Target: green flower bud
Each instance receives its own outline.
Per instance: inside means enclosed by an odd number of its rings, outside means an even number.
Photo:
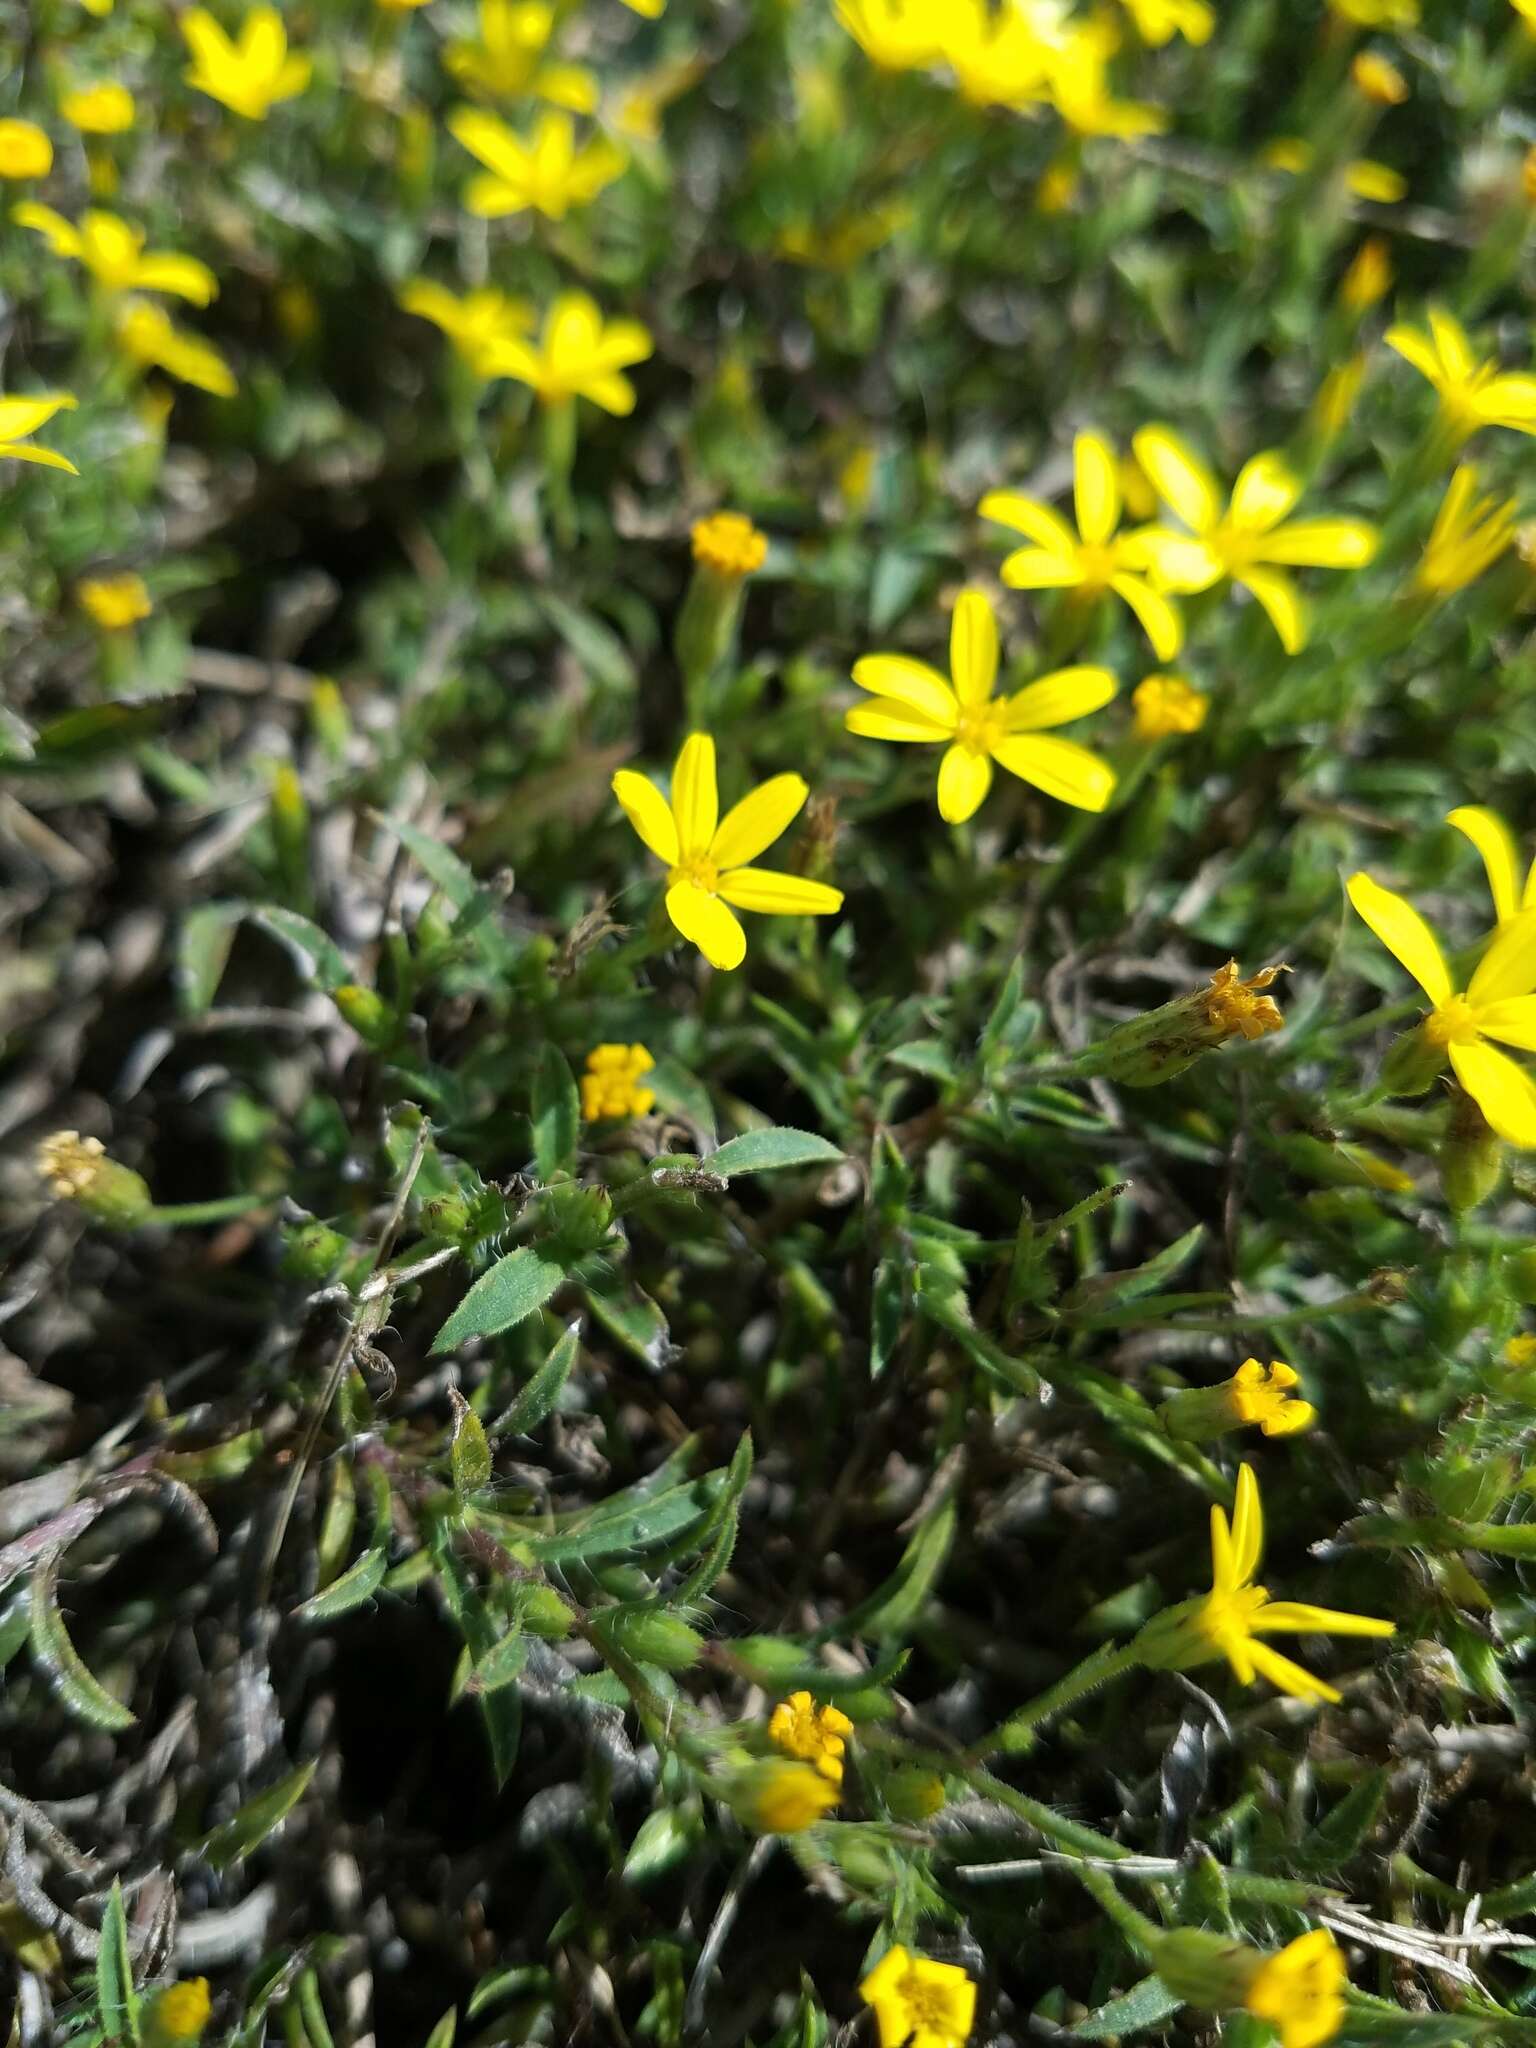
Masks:
[[[340,1013],[367,1045],[377,1047],[387,1043],[393,1033],[393,1022],[388,1008],[374,990],[355,984],[346,984],[332,991],[332,999]]]
[[[624,1654],[672,1671],[686,1670],[696,1663],[703,1647],[703,1637],[678,1615],[652,1609],[640,1612],[612,1610],[595,1618],[596,1625]]]
[[[1175,1929],[1158,1940],[1152,1954],[1153,1968],[1169,1991],[1185,2003],[1208,2010],[1227,2010],[1243,2005],[1249,1985],[1262,1964],[1262,1956],[1239,1941],[1200,1929]]]
[[[1495,1193],[1503,1170],[1504,1148],[1474,1100],[1459,1087],[1453,1092],[1450,1122],[1440,1148],[1438,1162],[1442,1190],[1449,1207],[1460,1214],[1475,1208]]]
[[[574,1625],[575,1615],[570,1607],[552,1588],[542,1585],[534,1585],[526,1588],[521,1597],[520,1609],[523,1626],[527,1632],[547,1640],[559,1640],[569,1635]]]
[[[278,1270],[285,1279],[305,1284],[319,1284],[336,1272],[350,1252],[349,1240],[319,1220],[313,1219],[303,1224],[291,1227],[284,1232],[285,1246]]]
[[[71,1131],[59,1131],[42,1140],[36,1153],[36,1167],[55,1199],[76,1201],[90,1216],[114,1229],[131,1229],[148,1219],[154,1203],[148,1186],[140,1175],[108,1157],[100,1140]]]
[[[1388,1094],[1399,1096],[1414,1096],[1426,1093],[1445,1066],[1448,1056],[1445,1046],[1433,1042],[1422,1024],[1398,1036],[1389,1049],[1382,1066],[1381,1083]]]
[[[882,1787],[886,1806],[894,1819],[916,1825],[923,1823],[940,1811],[946,1803],[945,1787],[937,1774],[908,1764],[893,1771]]]

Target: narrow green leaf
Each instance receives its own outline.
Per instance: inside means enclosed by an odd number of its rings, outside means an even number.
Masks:
[[[571,1517],[552,1535],[532,1538],[528,1545],[535,1558],[544,1563],[587,1562],[652,1549],[704,1523],[724,1483],[725,1475],[717,1471],[654,1496],[636,1498],[637,1488],[609,1499],[597,1510]]]
[[[119,1731],[135,1725],[136,1716],[98,1681],[80,1656],[68,1634],[55,1597],[53,1567],[49,1565],[35,1573],[30,1588],[31,1653],[52,1684],[67,1711],[76,1718],[104,1730]]]
[[[185,913],[177,938],[175,980],[179,1005],[184,1014],[198,1014],[211,1005],[229,957],[236,929],[245,911],[239,903],[212,903],[193,906]]]
[[[456,2031],[457,2015],[457,2007],[450,2007],[433,2027],[425,2044],[425,2048],[453,2048]]]
[[[1072,2034],[1087,2039],[1112,2039],[1155,2026],[1180,2009],[1183,2002],[1172,1994],[1156,1975],[1143,1979],[1129,1991],[1091,2012],[1071,2028]]]
[[[449,1388],[449,1399],[454,1411],[454,1422],[450,1456],[453,1484],[460,1501],[489,1485],[492,1474],[491,1453],[484,1428],[478,1416],[457,1388]]]
[[[1339,1871],[1359,1851],[1375,1824],[1387,1794],[1391,1772],[1378,1768],[1352,1787],[1302,1841],[1296,1852],[1295,1865],[1301,1872],[1327,1875]]]
[[[527,1638],[515,1630],[503,1636],[474,1664],[464,1687],[466,1694],[473,1696],[493,1692],[514,1682],[526,1666],[529,1650]]]
[[[554,1346],[549,1356],[503,1414],[492,1426],[490,1435],[495,1438],[525,1434],[535,1428],[553,1409],[578,1357],[581,1329],[580,1321],[573,1321]]]
[[[1059,1305],[1063,1316],[1100,1313],[1116,1308],[1159,1289],[1193,1257],[1206,1236],[1205,1226],[1198,1224],[1140,1266],[1127,1270],[1086,1276],[1063,1297]]]
[[[312,983],[329,993],[351,981],[353,977],[340,950],[326,934],[310,920],[282,906],[263,905],[251,907],[246,914],[280,941],[296,959],[301,971]]]
[[[532,1119],[535,1165],[540,1178],[548,1182],[557,1172],[573,1170],[580,1124],[580,1102],[575,1080],[564,1056],[557,1045],[547,1042],[541,1047],[532,1088]]]
[[[240,1862],[271,1836],[302,1798],[317,1768],[317,1760],[302,1765],[241,1806],[230,1819],[216,1827],[197,1848],[201,1858],[218,1870]]]
[[[562,1267],[544,1258],[531,1247],[521,1247],[502,1258],[477,1280],[439,1331],[431,1347],[433,1354],[451,1350],[471,1339],[499,1334],[540,1309],[566,1278]]]
[[[708,1171],[727,1177],[799,1166],[834,1163],[844,1156],[838,1148],[816,1134],[787,1127],[773,1127],[745,1133],[726,1142],[702,1162]]]
[[[627,1883],[642,1884],[665,1873],[687,1857],[700,1837],[699,1817],[695,1810],[664,1807],[650,1814],[642,1824],[631,1845],[622,1868],[622,1877]]]
[[[107,2039],[136,2044],[140,2041],[139,2001],[135,1991],[120,1882],[114,1879],[102,1919],[96,1967],[96,1991],[102,2030]]]
[[[376,1592],[387,1571],[387,1552],[381,1548],[374,1548],[367,1551],[330,1585],[293,1610],[293,1618],[312,1625],[331,1620],[363,1604]]]
[[[480,887],[473,873],[457,855],[430,835],[408,821],[387,815],[380,820],[409,851],[426,874],[458,910],[467,909],[477,896]]]
[[[944,1565],[956,1530],[957,1509],[952,1493],[930,1512],[911,1537],[895,1572],[875,1592],[835,1623],[829,1624],[809,1639],[813,1642],[862,1635],[888,1640],[905,1634],[919,1615]]]

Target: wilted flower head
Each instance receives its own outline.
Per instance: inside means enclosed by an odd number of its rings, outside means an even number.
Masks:
[[[1250,1041],[1282,1028],[1284,1020],[1275,1000],[1264,991],[1271,987],[1282,970],[1278,967],[1264,968],[1244,982],[1234,959],[1217,971],[1203,997],[1207,1020],[1212,1030],[1227,1038],[1239,1035]]]
[[[1293,1395],[1300,1376],[1284,1361],[1272,1361],[1268,1367],[1249,1357],[1230,1379],[1214,1387],[1180,1389],[1160,1402],[1157,1413],[1170,1434],[1191,1441],[1208,1441],[1245,1427],[1257,1426],[1265,1437],[1287,1436],[1308,1429],[1316,1418],[1316,1410],[1310,1403]]]

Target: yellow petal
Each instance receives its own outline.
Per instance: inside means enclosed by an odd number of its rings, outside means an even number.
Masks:
[[[1429,338],[1419,330],[1406,324],[1398,324],[1388,329],[1383,337],[1386,345],[1405,359],[1433,384],[1441,384],[1444,375],[1439,358]]]
[[[946,732],[953,732],[958,718],[958,703],[948,683],[931,666],[900,654],[873,654],[856,661],[851,672],[855,684],[879,697],[892,699],[934,722]]]
[[[1249,1624],[1252,1633],[1261,1635],[1273,1633],[1323,1633],[1360,1637],[1389,1637],[1396,1633],[1395,1624],[1384,1619],[1297,1602],[1267,1602],[1257,1613]]]
[[[1439,360],[1448,375],[1457,382],[1463,382],[1472,376],[1477,366],[1468,336],[1459,321],[1443,308],[1432,306],[1428,312],[1429,327]]]
[[[1194,594],[1209,588],[1227,573],[1221,557],[1208,542],[1161,528],[1145,528],[1128,537],[1122,548],[1122,558],[1135,566],[1148,570],[1162,589]]]
[[[1045,793],[1072,806],[1095,812],[1104,810],[1113,792],[1117,777],[1108,763],[1076,743],[1045,734],[1029,734],[1005,739],[994,748],[994,759],[1009,772],[1041,789]]]
[[[1520,912],[1503,923],[1475,969],[1467,989],[1468,1000],[1478,1008],[1530,993],[1536,986],[1536,910]]]
[[[590,374],[581,381],[578,394],[616,417],[625,417],[633,411],[635,403],[635,391],[628,379],[616,372],[608,374]]]
[[[1057,671],[1034,682],[1005,700],[1004,711],[1009,733],[1036,732],[1064,724],[1102,707],[1116,694],[1117,680],[1107,668],[1079,666]]]
[[[769,780],[733,806],[715,832],[709,854],[719,869],[738,868],[751,861],[779,837],[802,808],[809,793],[807,782],[797,774],[782,774]]]
[[[449,114],[446,125],[456,140],[490,170],[511,181],[518,182],[525,180],[529,170],[528,152],[507,125],[488,111],[460,106]]]
[[[1135,455],[1157,492],[1183,522],[1198,534],[1216,527],[1220,517],[1219,497],[1210,473],[1181,439],[1162,426],[1144,428],[1134,436]]]
[[[1240,1582],[1236,1571],[1230,1529],[1225,1512],[1219,1504],[1213,1504],[1210,1510],[1210,1541],[1212,1556],[1212,1591],[1218,1594],[1231,1593]]]
[[[787,915],[828,915],[842,909],[843,892],[827,884],[807,878],[745,866],[721,874],[718,884],[720,897],[737,908],[757,913]]]
[[[1378,540],[1377,530],[1367,522],[1341,518],[1323,518],[1291,522],[1264,537],[1260,559],[1266,562],[1292,566],[1307,566],[1343,569],[1362,567],[1374,558]]]
[[[0,398],[0,438],[10,441],[31,434],[62,409],[73,409],[78,401],[68,394],[48,394],[26,397]]]
[[[1486,1006],[1478,1012],[1477,1027],[1482,1035],[1518,1049],[1536,1051],[1536,994],[1508,998]]]
[[[1256,1480],[1251,1467],[1245,1464],[1240,1468],[1237,1481],[1232,1529],[1234,1566],[1241,1584],[1251,1583],[1256,1572],[1262,1555],[1264,1533],[1262,1507]]]
[[[1301,495],[1301,483],[1277,451],[1269,451],[1253,457],[1241,470],[1234,486],[1228,517],[1231,524],[1247,533],[1266,533],[1283,519]]]
[[[950,642],[950,662],[955,695],[963,704],[983,703],[990,695],[997,675],[999,648],[996,621],[989,600],[980,592],[968,590],[961,593],[953,612]]]
[[[528,209],[536,201],[526,182],[515,184],[492,173],[481,173],[471,178],[464,188],[461,196],[464,209],[478,219],[501,219]]]
[[[939,812],[946,822],[957,824],[970,818],[979,807],[989,790],[993,772],[991,762],[986,756],[958,744],[947,749],[940,766],[937,793]]]
[[[1478,806],[1460,806],[1447,815],[1446,822],[1465,836],[1479,852],[1485,867],[1497,921],[1501,923],[1512,916],[1520,906],[1517,848],[1509,827],[1501,817],[1489,808]]]
[[[1102,545],[1112,536],[1119,522],[1121,506],[1118,465],[1114,452],[1102,436],[1088,431],[1077,435],[1074,444],[1074,499],[1078,525],[1083,541],[1091,546]]]
[[[1054,554],[1071,555],[1076,549],[1077,537],[1062,515],[1035,499],[1016,492],[994,491],[983,498],[978,509],[980,516],[1019,531],[1041,548]]]
[[[632,770],[620,770],[612,778],[612,790],[637,834],[648,849],[669,867],[676,864],[680,856],[678,836],[671,808],[659,789],[645,777]]]
[[[73,225],[53,209],[37,202],[23,201],[12,207],[12,218],[17,224],[40,233],[46,238],[55,253],[78,260],[82,246],[80,235]]]
[[[203,263],[193,258],[166,252],[154,252],[141,258],[135,267],[133,282],[137,288],[170,294],[200,306],[208,305],[217,295],[218,285],[213,272]]]
[[[447,332],[453,332],[461,325],[462,313],[460,303],[444,286],[428,279],[418,278],[407,282],[399,291],[397,301],[403,310],[427,319]]]
[[[7,458],[62,470],[70,474],[79,475],[76,466],[66,458],[52,450],[26,443],[0,442],[0,458]]]
[[[1041,548],[1018,549],[1004,559],[999,572],[1003,582],[1011,588],[1028,589],[1074,587],[1086,581],[1084,571],[1077,554],[1054,553]]]
[[[1453,992],[1450,974],[1435,937],[1423,918],[1405,899],[1379,885],[1366,872],[1358,871],[1347,880],[1347,893],[1352,906],[1384,946],[1415,979],[1435,1007],[1445,1002]]]
[[[1491,1045],[1480,1040],[1468,1043],[1452,1043],[1449,1049],[1452,1066],[1461,1085],[1474,1100],[1496,1135],[1522,1149],[1536,1148],[1536,1086],[1525,1069]]]
[[[1261,1641],[1249,1641],[1248,1648],[1254,1668],[1280,1690],[1293,1697],[1339,1703],[1342,1697],[1338,1690]]]
[[[1474,394],[1473,403],[1478,414],[1490,424],[1500,424],[1526,430],[1536,424],[1536,376],[1520,373],[1504,373],[1492,379]]]
[[[726,904],[691,881],[684,880],[669,888],[666,898],[667,913],[676,929],[692,942],[715,968],[728,971],[739,966],[746,952],[745,934],[737,918]]]
[[[718,791],[714,741],[708,734],[694,733],[686,739],[674,765],[671,788],[671,801],[682,857],[707,854],[718,823]]]
[[[1305,644],[1307,636],[1307,618],[1301,595],[1290,578],[1278,570],[1248,567],[1237,580],[1248,590],[1266,612],[1286,652],[1293,655]]]
[[[853,734],[885,741],[927,743],[941,742],[949,738],[951,727],[942,726],[918,713],[891,701],[878,699],[872,703],[854,706],[845,713],[845,729]]]
[[[1183,642],[1183,625],[1180,613],[1171,600],[1142,578],[1123,573],[1112,577],[1110,587],[1134,613],[1145,631],[1159,660],[1168,661],[1176,656]]]

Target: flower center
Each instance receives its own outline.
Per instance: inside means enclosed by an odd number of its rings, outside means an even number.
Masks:
[[[1268,1602],[1267,1590],[1260,1586],[1242,1586],[1230,1592],[1212,1591],[1199,1603],[1194,1619],[1199,1632],[1226,1655],[1226,1645],[1234,1641],[1242,1642],[1250,1635],[1253,1618]]]
[[[1086,591],[1100,591],[1107,587],[1118,569],[1114,545],[1082,544],[1078,550],[1078,562],[1083,574],[1084,582],[1082,588]]]
[[[1005,723],[1001,705],[990,702],[962,707],[955,733],[955,741],[977,755],[990,756],[1005,735]]]
[[[917,1977],[915,1973],[908,1973],[901,1986],[903,2000],[911,2017],[914,2032],[930,2031],[941,2035],[953,2031],[952,2003],[947,1987],[926,1982]]]
[[[670,870],[668,876],[669,887],[684,882],[691,882],[712,895],[717,892],[719,877],[717,866],[707,852],[684,855]]]
[[[1453,1044],[1470,1044],[1479,1038],[1477,1011],[1464,995],[1455,995],[1436,1007],[1425,1022],[1424,1031],[1429,1043],[1443,1048]]]

